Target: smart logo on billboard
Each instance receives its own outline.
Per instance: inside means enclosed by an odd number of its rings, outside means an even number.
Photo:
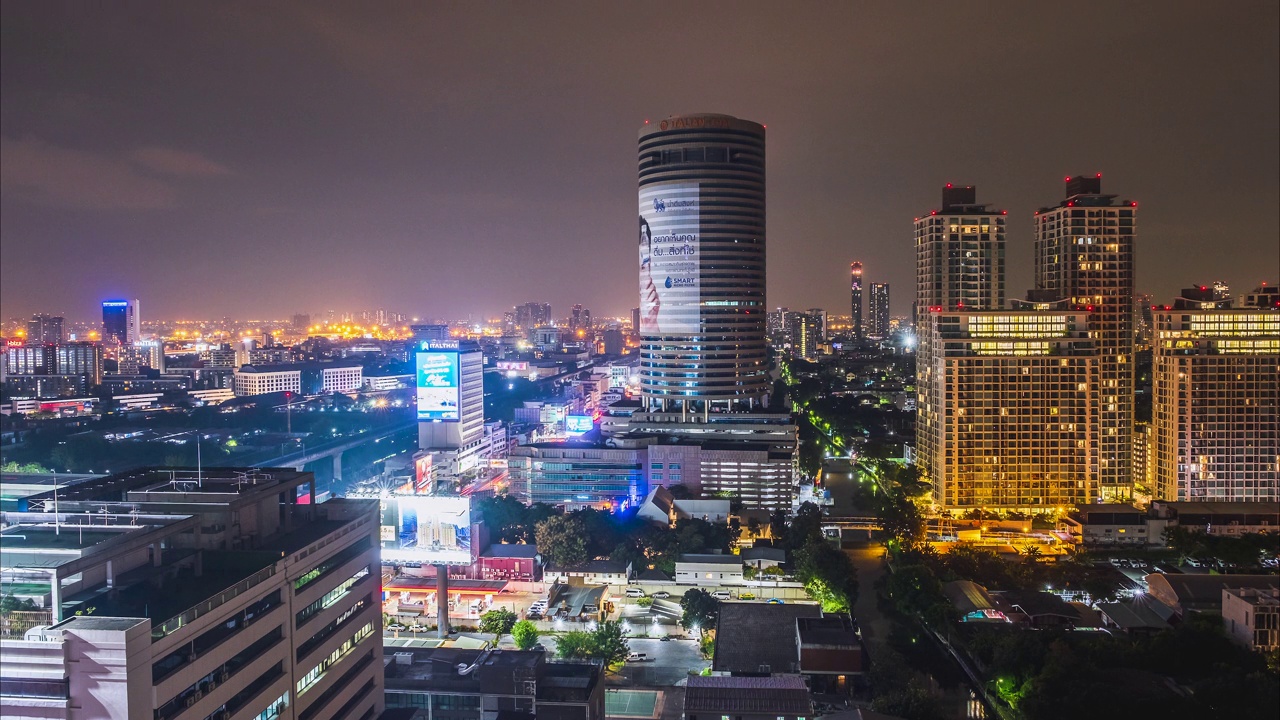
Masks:
[[[417,420],[448,421],[459,421],[459,355],[455,352],[418,352],[416,356],[417,396]]]
[[[642,188],[639,195],[639,247],[640,331],[641,335],[696,334],[700,327],[700,283],[699,264],[700,242],[700,191],[698,183],[665,183]]]

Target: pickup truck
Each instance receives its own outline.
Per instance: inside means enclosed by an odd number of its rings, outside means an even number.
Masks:
[[[648,657],[645,653],[631,652],[626,656],[626,662],[651,662],[655,659]]]

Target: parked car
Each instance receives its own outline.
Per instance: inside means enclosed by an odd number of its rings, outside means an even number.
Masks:
[[[786,604],[783,600],[776,598],[771,598],[766,601],[767,604]]]
[[[739,600],[752,600],[756,599],[755,594],[750,592],[744,592],[739,594]]]
[[[729,591],[723,590],[718,590],[711,593],[712,597],[718,600],[728,600],[732,599],[732,595]]]
[[[664,591],[660,591],[653,594],[652,597],[656,599],[669,599],[672,595],[668,592]]]
[[[638,587],[627,587],[625,593],[626,597],[633,598],[645,597],[645,593],[644,590]]]
[[[626,658],[626,662],[649,662],[654,660],[648,657],[645,653],[635,652],[629,652]]]

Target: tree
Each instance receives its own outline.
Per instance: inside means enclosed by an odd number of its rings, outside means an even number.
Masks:
[[[527,525],[528,508],[516,498],[504,494],[480,500],[478,504],[478,508],[494,540],[498,542],[527,542],[533,534],[531,526]]]
[[[517,620],[515,613],[508,609],[499,607],[486,612],[480,619],[480,631],[484,633],[490,633],[495,635],[495,645],[501,636],[511,631]]]
[[[570,631],[556,638],[557,654],[562,658],[588,658],[602,660],[606,667],[624,661],[630,649],[624,637],[620,622],[606,621],[601,623],[593,631]]]
[[[624,636],[621,624],[615,621],[606,621],[599,623],[596,629],[590,632],[590,657],[603,661],[605,667],[624,661],[629,652],[629,646]]]
[[[680,602],[683,613],[680,622],[683,628],[690,629],[696,626],[703,629],[713,629],[718,619],[719,603],[708,591],[697,588],[692,588],[685,593]]]
[[[589,633],[585,631],[570,631],[556,637],[556,647],[558,656],[567,659],[578,659],[590,657],[591,643],[591,638]]]
[[[692,494],[690,490],[686,485],[677,483],[667,487],[667,489],[674,499],[692,499]]]
[[[575,514],[550,517],[537,524],[535,535],[538,550],[552,562],[561,567],[571,567],[585,562],[588,558],[586,539],[587,529],[582,519]]]
[[[520,620],[513,625],[510,631],[517,648],[521,650],[533,650],[539,643],[540,633],[534,623],[528,620]]]
[[[811,542],[796,554],[796,566],[798,579],[803,582],[807,593],[814,599],[819,601],[826,612],[847,612],[856,600],[858,589],[856,568],[847,554],[822,539]]]

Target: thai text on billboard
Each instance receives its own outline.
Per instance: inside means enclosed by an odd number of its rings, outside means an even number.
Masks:
[[[699,183],[664,183],[641,188],[639,196],[639,244],[640,334],[645,335],[694,334],[699,331],[700,283],[699,265],[700,229]]]
[[[459,421],[459,356],[457,352],[418,352],[416,356],[417,394],[417,416],[419,420],[446,421]]]
[[[394,533],[384,532],[381,553],[383,562],[416,563],[424,565],[467,565],[471,563],[471,527],[470,500],[465,497],[430,495],[402,495],[384,498],[383,525],[394,527]]]

